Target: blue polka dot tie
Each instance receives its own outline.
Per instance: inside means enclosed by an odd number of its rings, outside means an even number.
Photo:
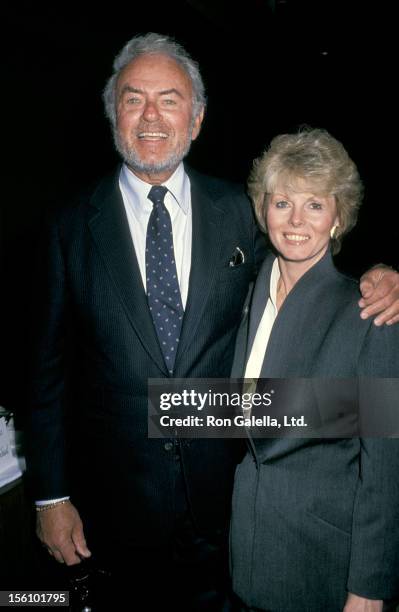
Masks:
[[[147,228],[146,247],[146,271],[147,297],[150,310],[156,331],[169,373],[173,373],[175,358],[178,346],[184,311],[181,298],[174,254],[172,225],[169,213],[164,204],[164,197],[168,190],[162,186],[153,186],[147,197],[153,204],[153,209],[150,216]]]

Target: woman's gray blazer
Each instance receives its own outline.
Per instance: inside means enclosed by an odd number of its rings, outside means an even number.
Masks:
[[[237,469],[234,488],[231,531],[231,567],[234,590],[248,606],[274,612],[341,612],[348,592],[376,599],[389,599],[399,595],[399,438],[285,438],[252,438],[249,442],[249,451]],[[364,403],[371,407],[377,423],[380,411],[390,411],[397,425],[399,409],[399,331],[398,326],[377,328],[371,321],[363,321],[359,315],[357,283],[337,272],[329,253],[300,279],[287,297],[279,312],[271,333],[261,372],[261,378],[310,378],[305,385],[306,403],[323,417],[323,409],[348,410],[348,405]],[[241,378],[268,296],[270,275],[274,257],[270,255],[263,264],[255,286],[249,295],[238,334],[232,376]],[[350,393],[343,397],[341,384],[333,378],[354,378]]]

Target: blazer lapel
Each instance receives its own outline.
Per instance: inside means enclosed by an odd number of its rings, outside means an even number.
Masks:
[[[168,375],[149,310],[140,272],[118,183],[119,172],[116,172],[114,176],[107,181],[101,184],[90,202],[93,208],[93,215],[89,221],[90,231],[113,283],[117,294],[123,305],[129,321],[150,356],[164,374]]]
[[[273,265],[275,259],[274,255],[269,255],[263,263],[258,275],[253,292],[249,321],[248,340],[247,354],[249,357],[256,335],[257,331],[262,319],[267,302],[269,298],[270,288],[270,276]]]
[[[214,281],[221,250],[221,240],[220,229],[224,210],[222,206],[218,205],[208,192],[201,184],[201,179],[190,173],[192,214],[192,256],[188,296],[183,323],[178,353],[176,359],[177,367],[185,352],[194,338],[202,317]]]
[[[252,282],[249,287],[247,296],[243,308],[241,320],[236,339],[234,356],[231,374],[231,378],[243,378],[244,376],[249,344],[249,313],[251,309],[251,305],[254,289],[254,283]]]
[[[282,305],[272,328],[261,371],[261,377],[307,377],[312,376],[319,361],[319,355],[330,320],[333,320],[336,306],[334,294],[337,273],[333,265],[330,252],[327,252],[320,261],[307,271],[292,289]],[[322,315],[320,317],[320,304],[323,304]],[[330,296],[329,300],[324,299],[326,295]]]

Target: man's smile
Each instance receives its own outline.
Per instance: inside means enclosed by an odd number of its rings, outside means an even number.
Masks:
[[[143,140],[151,140],[166,139],[168,138],[168,134],[164,132],[151,132],[147,131],[145,132],[139,132],[137,135],[138,139]]]

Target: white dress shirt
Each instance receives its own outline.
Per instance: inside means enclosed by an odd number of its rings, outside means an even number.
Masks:
[[[277,287],[280,276],[280,270],[278,264],[278,259],[276,258],[273,264],[270,278],[269,295],[261,320],[259,324],[246,366],[244,376],[245,380],[244,385],[244,392],[252,394],[256,392],[258,379],[259,379],[266,351],[273,325],[278,314],[277,307]],[[252,406],[247,404],[242,410],[245,417],[250,417],[252,410]]]
[[[280,276],[280,271],[277,257],[273,264],[270,279],[269,295],[262,318],[258,327],[248,360],[246,366],[244,377],[250,379],[257,379],[259,378],[272,328],[278,313],[277,308],[277,287]]]
[[[192,215],[190,181],[181,162],[171,177],[161,185],[169,189],[165,196],[164,203],[171,217],[175,260],[183,307],[185,308],[187,300],[189,279],[191,264],[192,230]],[[154,205],[147,197],[152,186],[138,178],[124,163],[120,173],[119,184],[128,220],[130,231],[138,262],[144,288],[146,289],[145,256],[147,224]]]

